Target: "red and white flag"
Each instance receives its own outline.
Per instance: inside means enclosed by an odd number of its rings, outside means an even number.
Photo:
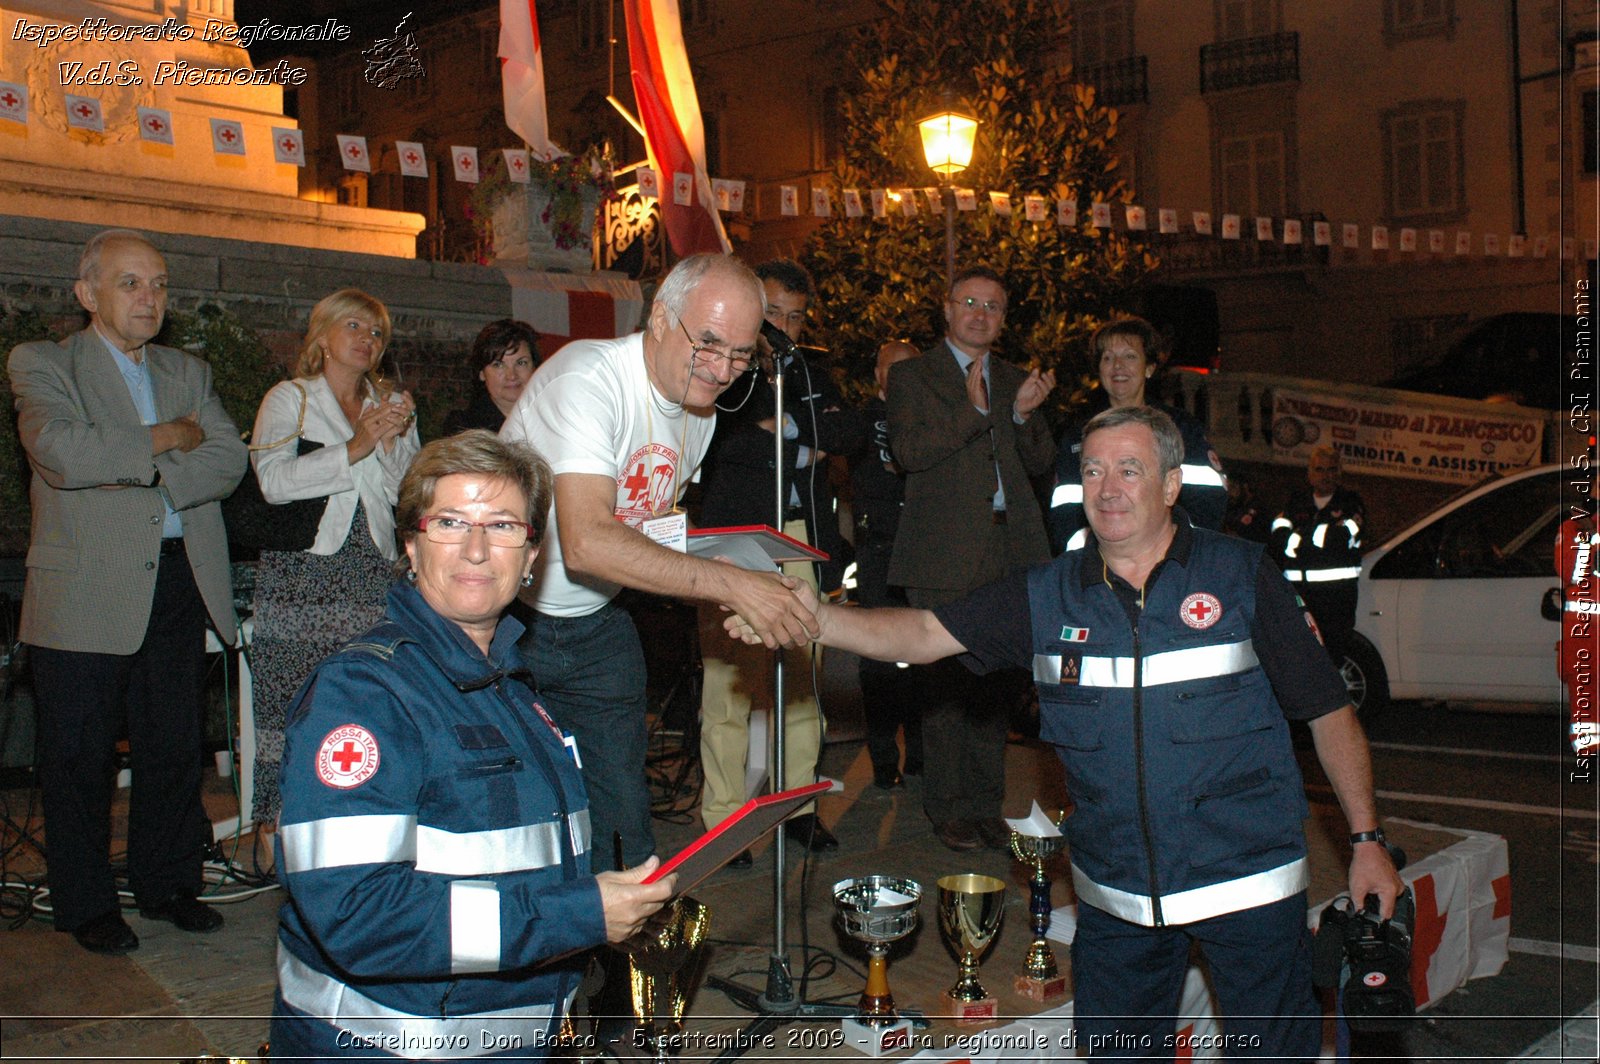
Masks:
[[[525,141],[536,158],[546,161],[567,153],[550,141],[549,135],[543,59],[534,0],[500,0],[500,32],[497,51],[501,62],[504,113],[507,126]]]
[[[454,174],[457,181],[476,184],[479,180],[479,169],[477,149],[475,146],[451,146],[451,152]]]
[[[276,163],[304,167],[306,163],[303,132],[297,128],[272,127],[274,159]]]
[[[395,143],[400,171],[403,176],[426,178],[428,174],[426,151],[420,142],[397,141]]]
[[[529,152],[524,149],[502,149],[509,179],[513,182],[527,184],[530,180],[530,173]]]
[[[339,146],[341,161],[345,170],[371,173],[370,158],[366,138],[359,135],[336,134],[336,139]]]
[[[236,121],[214,118],[209,119],[214,152],[219,154],[246,155],[242,124]]]
[[[25,125],[29,122],[27,117],[29,94],[27,86],[23,84],[0,81],[0,118]]]
[[[658,173],[690,172],[694,179],[694,201],[686,206],[661,201],[661,211],[672,249],[679,257],[703,251],[724,252],[732,250],[716,211],[705,163],[704,127],[684,44],[677,0],[624,0],[633,85],[640,118],[644,126],[651,165]]]
[[[139,133],[142,140],[168,145],[174,145],[174,136],[170,112],[164,109],[148,107],[137,107],[137,114],[139,125]]]
[[[105,128],[101,105],[99,100],[92,97],[70,94],[65,94],[67,123],[70,128],[77,128],[97,132],[103,132]]]

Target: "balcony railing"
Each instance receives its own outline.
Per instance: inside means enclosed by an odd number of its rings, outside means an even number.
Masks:
[[[1094,87],[1098,104],[1114,107],[1148,102],[1147,56],[1135,55],[1117,60],[1076,68],[1075,81]]]
[[[1285,82],[1299,82],[1298,33],[1292,31],[1276,34],[1203,45],[1200,51],[1200,87],[1202,93]]]

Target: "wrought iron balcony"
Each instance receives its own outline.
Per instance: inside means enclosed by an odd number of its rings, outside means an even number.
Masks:
[[[1288,32],[1203,45],[1200,51],[1200,87],[1202,93],[1285,82],[1299,82],[1298,32]]]
[[[1135,55],[1107,62],[1076,68],[1075,81],[1095,88],[1097,102],[1104,106],[1121,106],[1148,102],[1147,56]]]

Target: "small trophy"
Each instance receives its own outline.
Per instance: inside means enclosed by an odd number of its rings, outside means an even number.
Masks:
[[[834,899],[841,923],[850,936],[864,942],[869,957],[867,983],[858,1004],[857,1016],[841,1020],[847,1044],[873,1057],[910,1046],[909,1031],[915,1026],[927,1026],[926,1020],[910,1011],[903,1017],[897,1012],[887,979],[887,956],[890,944],[909,934],[917,924],[921,884],[905,878],[874,875],[840,881],[834,885]]]
[[[943,999],[958,1026],[988,1023],[997,1018],[996,999],[988,995],[978,980],[979,960],[991,943],[999,928],[1003,914],[1005,883],[998,878],[976,874],[958,874],[938,879],[940,928],[943,936],[959,957],[959,977],[955,986],[944,992]]]
[[[689,984],[702,956],[709,925],[709,908],[689,896],[679,896],[665,906],[627,943],[633,1008],[642,1031],[643,1046],[658,1064],[669,1060],[672,1038],[682,1031]]]
[[[1029,912],[1034,939],[1027,952],[1024,973],[1015,977],[1014,988],[1019,994],[1040,1003],[1066,994],[1066,977],[1060,973],[1054,954],[1045,936],[1050,924],[1052,909],[1050,893],[1051,881],[1044,871],[1044,862],[1065,847],[1066,839],[1059,829],[1060,816],[1052,822],[1035,801],[1028,819],[1006,821],[1011,828],[1010,847],[1016,859],[1031,867]]]

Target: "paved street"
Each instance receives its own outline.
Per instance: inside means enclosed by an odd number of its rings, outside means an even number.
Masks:
[[[1600,996],[1600,971],[1596,964],[1596,885],[1600,870],[1597,831],[1600,784],[1567,782],[1577,763],[1565,749],[1563,719],[1552,710],[1538,715],[1474,712],[1399,701],[1384,716],[1368,723],[1382,815],[1501,834],[1508,839],[1512,888],[1512,957],[1498,976],[1473,981],[1426,1012],[1414,1030],[1397,1037],[1371,1036],[1357,1050],[1419,1062],[1517,1058],[1529,1052],[1541,1059],[1596,1059],[1594,1003]],[[1589,1018],[1561,1057],[1558,1043],[1543,1042],[1569,1017],[1587,1011]],[[1311,801],[1334,801],[1305,744],[1303,759]]]

